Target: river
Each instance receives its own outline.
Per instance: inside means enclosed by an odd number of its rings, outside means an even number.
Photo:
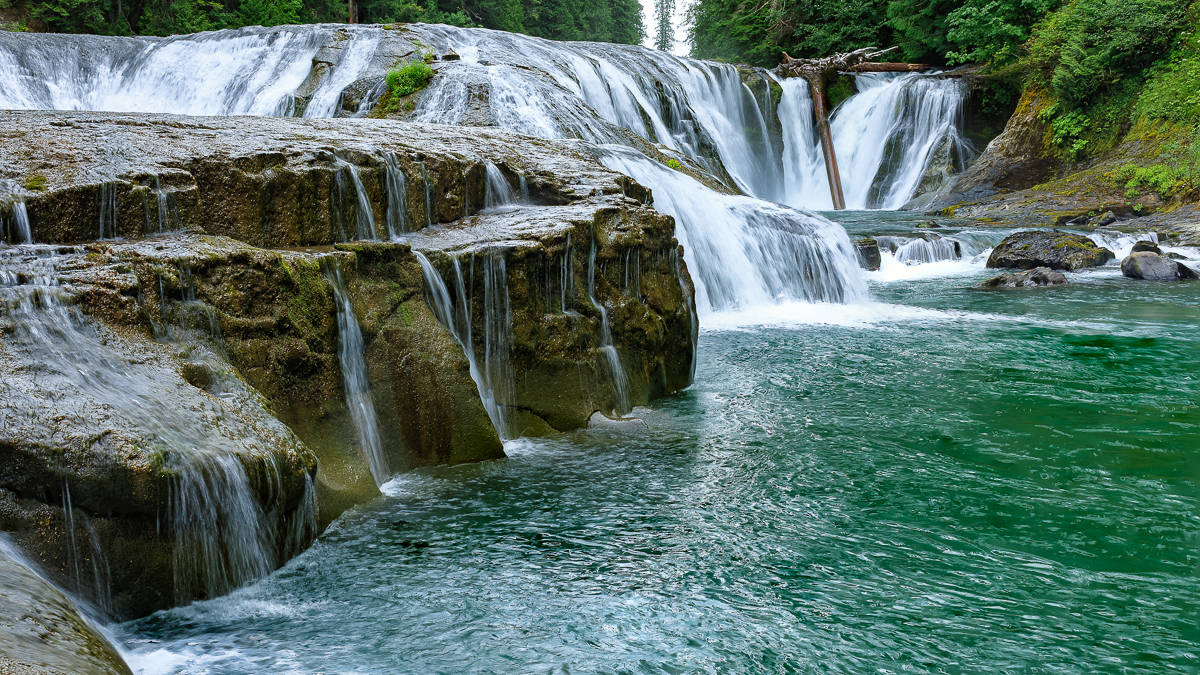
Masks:
[[[1200,296],[1195,285],[1133,282],[1114,267],[1069,274],[1068,287],[986,292],[970,287],[990,275],[979,259],[904,266],[885,255],[884,270],[865,274],[872,301],[845,305],[796,303],[756,313],[711,315],[702,329],[695,386],[638,413],[645,423],[508,442],[509,460],[407,473],[385,485],[386,497],[344,515],[312,548],[258,583],[217,599],[170,610],[116,628],[131,664],[142,673],[719,673],[1196,672],[1200,648],[1198,564],[1200,445]],[[833,215],[851,232],[911,231],[911,215],[853,212]]]

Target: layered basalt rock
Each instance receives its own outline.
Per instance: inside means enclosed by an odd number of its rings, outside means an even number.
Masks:
[[[66,587],[77,587],[123,618],[227,591],[283,563],[344,509],[379,495],[347,395],[339,314],[349,308],[361,339],[362,363],[388,471],[504,457],[500,438],[583,427],[595,411],[611,415],[690,385],[694,363],[696,324],[692,286],[669,218],[652,210],[649,190],[597,163],[586,143],[544,141],[501,132],[364,120],[233,119],[91,113],[0,113],[0,156],[10,220],[20,199],[38,245],[9,247],[0,263],[0,370],[2,377],[0,449],[0,523]],[[504,335],[508,380],[481,379],[471,360],[486,362],[488,326]],[[473,330],[438,320],[433,282],[454,294]],[[213,578],[204,567],[212,552],[238,562],[240,572]],[[68,318],[71,335],[40,343],[31,325],[52,332],[55,312]],[[212,524],[255,520],[248,545]],[[494,428],[485,402],[498,399],[510,423]],[[519,205],[484,210],[495,192],[518,196]],[[484,291],[485,260],[502,271]],[[132,384],[123,391],[118,374],[129,372]],[[204,495],[230,503],[204,506]],[[241,501],[226,499],[235,482]],[[453,274],[465,271],[461,294]]]

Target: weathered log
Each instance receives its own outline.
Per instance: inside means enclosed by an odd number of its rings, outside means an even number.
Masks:
[[[866,62],[865,62],[851,67],[848,72],[917,72],[930,69],[934,67],[926,64],[908,63]]]
[[[814,114],[816,118],[816,124],[822,147],[834,210],[845,210],[844,195],[840,179],[840,175],[834,151],[830,124],[827,109],[827,97],[825,89],[825,81],[823,80],[819,89],[816,84],[810,83],[814,105]]]

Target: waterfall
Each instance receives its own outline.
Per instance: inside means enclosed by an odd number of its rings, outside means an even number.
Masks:
[[[439,322],[447,328],[462,347],[468,360],[471,377],[476,384],[485,409],[500,438],[505,440],[515,437],[505,410],[514,399],[515,379],[509,348],[511,317],[507,286],[507,275],[502,252],[490,248],[482,258],[484,284],[483,357],[481,362],[472,332],[473,319],[472,296],[468,289],[473,286],[474,264],[470,268],[470,281],[465,280],[459,258],[452,258],[454,296],[442,276],[423,253],[415,251],[421,267],[429,304]]]
[[[225,455],[197,455],[173,483],[170,510],[175,537],[173,564],[177,604],[186,604],[197,590],[205,597],[213,598],[266,575],[275,567],[275,528],[267,518],[250,484],[245,468],[236,456]]]
[[[98,110],[122,112],[157,112],[193,115],[288,115],[294,92],[309,74],[314,56],[327,39],[328,31],[296,26],[266,29],[257,27],[177,36],[163,39],[147,37],[116,38],[51,35],[32,37],[14,33],[0,33],[0,109]]]
[[[151,192],[155,197],[155,227],[153,231],[158,234],[168,233],[178,231],[182,226],[182,220],[180,216],[174,191],[163,187],[160,176],[153,177],[154,187]],[[151,221],[148,213],[147,213],[147,222]],[[146,231],[150,233],[151,229],[147,227]]]
[[[390,473],[383,449],[376,412],[370,390],[364,354],[364,345],[361,330],[342,277],[339,261],[332,256],[323,260],[324,273],[333,290],[336,307],[340,341],[339,354],[347,407],[358,436],[360,446],[376,484],[381,485],[388,479]]]
[[[486,180],[485,189],[485,209],[493,209],[516,202],[517,198],[503,173],[494,163],[487,161],[485,165]]]
[[[79,511],[81,523],[87,534],[87,542],[90,551],[91,581],[90,592],[84,581],[84,575],[81,570],[82,552],[76,536],[77,528],[75,517],[76,510],[72,503],[68,481],[64,478],[62,483],[63,487],[63,503],[64,525],[68,555],[74,568],[74,592],[80,596],[88,596],[101,612],[107,614],[112,611],[111,571],[96,530],[85,512]]]
[[[841,104],[831,117],[831,129],[848,209],[880,208],[897,209],[913,198],[932,162],[942,149],[948,162],[960,171],[972,149],[959,133],[962,111],[968,91],[960,79],[933,78],[917,74],[898,76],[872,73],[855,76],[860,92]],[[778,115],[784,131],[784,172],[787,189],[781,201],[796,207],[828,209],[832,206],[823,159],[814,126],[810,88],[802,79],[794,78],[782,80],[783,93]]]
[[[613,342],[610,324],[605,306],[595,298],[596,243],[593,237],[589,254],[587,283],[588,297],[600,316],[601,330],[600,348],[605,354],[613,384],[617,416],[624,416],[633,409],[630,403],[628,378],[621,363],[620,356]]]
[[[111,182],[106,182],[100,186],[98,197],[98,210],[99,231],[98,240],[117,239],[117,194],[120,184]]]
[[[375,220],[371,203],[361,180],[359,167],[353,163],[338,158],[334,179],[330,203],[331,219],[334,235],[342,241],[357,240],[376,240]],[[347,214],[352,210],[354,214],[354,227],[352,232],[349,227],[350,219]],[[348,200],[352,206],[347,207]]]
[[[858,267],[856,251],[843,228],[823,218],[779,205],[739,196],[723,195],[707,188],[685,174],[670,169],[631,150],[609,145],[601,159],[608,167],[628,175],[653,189],[655,208],[676,218],[678,238],[690,256],[698,309],[702,314],[793,301],[842,303],[864,301],[869,296]]]
[[[334,117],[339,107],[340,98],[344,89],[360,77],[370,62],[380,41],[379,31],[355,31],[347,46],[340,47],[344,50],[340,61],[330,77],[326,79],[314,94],[304,113],[304,117]]]
[[[14,194],[8,206],[9,216],[0,222],[0,242],[11,244],[28,244],[33,242],[31,228],[25,203],[23,197]]]
[[[407,181],[397,156],[393,153],[383,153],[387,194],[387,206],[386,221],[389,239],[395,240],[402,234],[410,232],[407,210]]]
[[[59,284],[58,265],[69,265],[86,251],[37,245],[0,249],[0,331],[6,334],[5,348],[11,357],[38,365],[38,382],[45,390],[100,403],[107,412],[100,423],[113,425],[119,430],[130,424],[146,436],[148,458],[170,475],[169,516],[176,543],[172,563],[178,600],[189,601],[196,591],[216,596],[265,575],[277,565],[277,531],[251,484],[244,462],[263,463],[265,471],[280,479],[274,456],[256,447],[260,433],[237,426],[214,426],[211,420],[240,417],[255,398],[230,392],[214,397],[180,380],[165,378],[153,353],[132,360],[116,348],[123,339],[90,320],[74,306],[70,289]],[[188,415],[168,415],[163,412],[167,401],[193,412]],[[64,502],[72,531],[76,509],[64,488]],[[27,405],[52,405],[37,398],[27,398]],[[287,434],[281,423],[274,431]],[[19,395],[12,387],[4,395]],[[277,485],[272,494],[282,494]],[[17,386],[0,383],[0,388]]]

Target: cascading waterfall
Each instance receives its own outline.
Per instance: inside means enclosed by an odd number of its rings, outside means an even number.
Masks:
[[[552,42],[522,35],[414,23],[405,35],[437,53],[456,50],[463,60],[444,66],[419,101],[414,120],[444,123],[471,123],[470,88],[482,81],[489,86],[489,124],[537,136],[636,146],[631,133],[681,154],[749,196],[803,208],[828,208],[829,198],[805,83],[793,79],[776,83],[769,71],[754,71],[758,89],[751,89],[733,66],[693,60],[632,46]],[[302,111],[306,117],[343,114],[342,95],[392,43],[386,30],[369,27],[302,27],[247,29],[165,39],[111,38],[104,56],[60,54],[49,46],[59,38],[0,37],[0,81],[14,84],[0,103],[12,107],[137,109],[195,114],[285,114],[321,45],[337,44],[333,60]],[[800,299],[842,302],[860,297],[857,268],[843,267],[840,258],[817,262],[823,250],[844,248],[835,226],[756,200],[731,201],[694,182],[684,192],[702,201],[738,233],[731,237],[705,224],[702,211],[667,193],[680,183],[662,171],[644,169],[637,178],[656,191],[659,205],[685,224],[689,246],[697,252],[692,270],[705,280],[709,309]],[[851,208],[899,208],[915,195],[936,189],[937,177],[959,168],[970,149],[957,133],[966,90],[960,80],[918,75],[858,75],[860,93],[844,102],[833,115],[833,133]],[[404,190],[400,171],[389,171],[388,237],[413,229],[393,204]],[[198,97],[187,87],[172,87],[186,67],[221,59],[231,66],[205,73]],[[372,216],[358,199],[354,224],[344,223],[342,237],[376,238]],[[434,225],[431,179],[422,166],[426,226]],[[725,269],[710,266],[731,261],[748,276],[745,289]],[[354,168],[338,171],[344,195],[357,180]],[[783,95],[777,109],[765,84],[782,86]],[[101,238],[115,236],[115,220],[102,222]],[[787,272],[784,257],[799,255],[798,273]],[[797,242],[832,234],[834,239],[822,245]],[[494,200],[506,199],[488,172]],[[789,253],[769,251],[782,243]]]
[[[8,205],[8,215],[0,220],[0,242],[10,244],[26,244],[33,243],[32,234],[25,203],[23,197],[15,194]]]
[[[334,174],[333,193],[330,200],[331,220],[335,236],[344,241],[355,239],[362,240],[376,240],[375,220],[371,203],[361,179],[359,167],[354,163],[339,159]],[[352,210],[354,214],[352,231],[348,212]],[[348,208],[347,201],[352,205]]]
[[[98,213],[99,231],[98,240],[117,239],[117,192],[120,185],[109,182],[101,185],[98,196]]]
[[[14,33],[0,33],[0,109],[101,110],[123,112],[157,112],[196,115],[291,115],[293,93],[310,73],[313,57],[327,38],[328,30],[315,30],[305,27],[281,27],[269,29],[251,28],[169,37],[92,38],[85,43],[66,35],[40,36],[35,41]]]
[[[446,326],[463,348],[469,364],[471,377],[476,384],[485,409],[499,436],[505,440],[515,437],[506,411],[514,397],[514,375],[509,349],[511,317],[507,286],[507,274],[502,253],[490,249],[482,258],[484,284],[483,355],[482,363],[472,333],[472,294],[467,290],[473,286],[475,256],[471,255],[470,280],[465,279],[459,259],[452,256],[452,268],[454,291],[452,296],[447,283],[424,254],[415,252],[421,266],[429,304],[439,322]]]
[[[692,259],[698,310],[704,313],[773,304],[782,301],[845,303],[865,300],[869,294],[858,270],[857,254],[843,228],[821,217],[746,197],[723,195],[707,188],[685,174],[670,169],[626,148],[609,145],[601,158],[605,165],[628,175],[653,189],[657,209],[676,218],[679,239]]]
[[[840,105],[830,121],[847,207],[897,209],[912,199],[935,158],[960,170],[972,150],[958,130],[968,91],[961,80],[933,78],[916,74],[896,76],[872,73],[855,76],[860,92]],[[781,81],[783,92],[778,115],[784,131],[783,167],[786,190],[781,202],[797,207],[827,209],[832,207],[823,157],[813,123],[812,102],[808,83],[795,77]]]
[[[163,187],[160,177],[154,176],[154,186],[151,192],[155,197],[155,226],[153,230],[149,227],[145,228],[147,232],[153,231],[158,234],[163,234],[178,231],[183,225],[174,191]],[[151,220],[148,206],[147,208],[147,224]]]
[[[340,341],[339,354],[346,402],[356,431],[362,452],[369,464],[371,473],[377,485],[381,485],[391,476],[383,449],[381,434],[367,376],[362,333],[341,273],[339,262],[336,258],[327,258],[322,261],[325,275],[333,290],[336,307]]]
[[[489,161],[485,163],[486,182],[485,187],[485,209],[493,209],[516,202],[517,198],[502,171],[493,163]]]
[[[403,234],[410,232],[407,210],[407,180],[400,164],[399,159],[394,153],[383,153],[387,194],[387,204],[386,221],[389,238],[394,240]]]
[[[57,267],[86,252],[56,247],[33,245],[0,250],[0,327],[9,335],[5,345],[24,360],[40,364],[41,376],[47,390],[74,390],[105,404],[113,420],[127,420],[151,433],[150,452],[175,475],[170,484],[169,517],[175,540],[173,567],[177,599],[184,603],[198,591],[209,596],[219,595],[267,574],[278,564],[276,529],[252,487],[244,462],[262,462],[278,484],[280,472],[272,456],[256,454],[246,437],[230,432],[216,432],[205,420],[238,411],[243,401],[191,393],[190,384],[181,389],[163,377],[152,363],[130,360],[107,346],[112,337],[75,308],[70,288],[60,285]],[[191,416],[162,415],[164,401],[178,401],[181,395],[197,397],[186,401],[201,414]],[[65,501],[72,531],[77,507]],[[275,485],[273,494],[280,494],[281,488]]]
[[[630,403],[628,378],[621,363],[620,356],[613,341],[611,329],[606,308],[595,296],[596,243],[594,237],[589,251],[587,285],[588,297],[594,307],[600,315],[601,329],[600,347],[605,355],[613,384],[617,416],[624,416],[632,410]]]
[[[344,90],[359,77],[368,65],[380,41],[379,31],[354,31],[348,45],[342,48],[342,57],[331,77],[325,80],[321,86],[313,95],[304,112],[304,117],[334,117],[338,110],[340,99]]]

